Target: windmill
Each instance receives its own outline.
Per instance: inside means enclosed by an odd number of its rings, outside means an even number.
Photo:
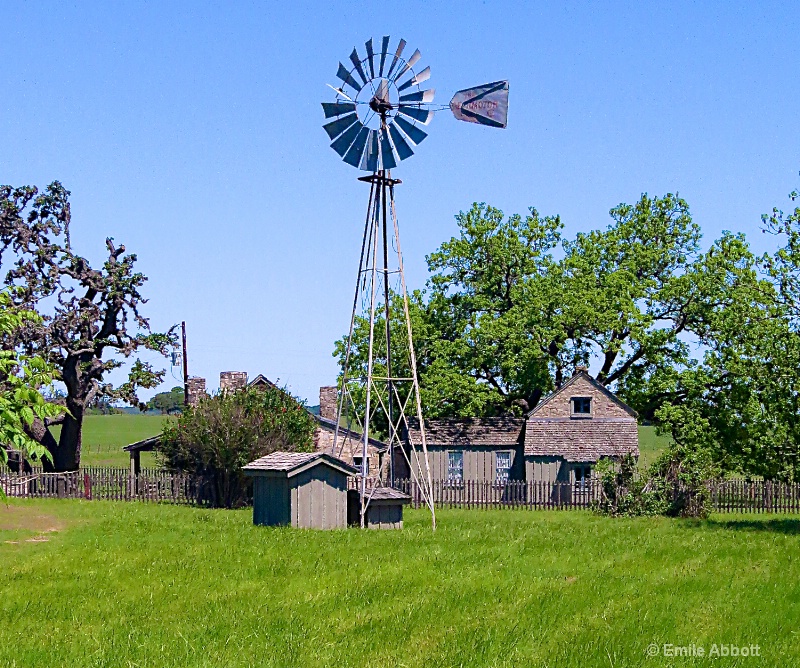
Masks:
[[[421,88],[431,75],[430,66],[417,71],[421,55],[418,49],[405,59],[406,41],[401,38],[393,54],[389,50],[390,36],[384,36],[377,54],[371,38],[365,43],[366,57],[362,58],[355,47],[349,57],[350,66],[339,63],[337,76],[341,83],[338,87],[330,86],[336,93],[335,101],[321,103],[327,121],[323,126],[336,153],[348,164],[370,174],[358,179],[371,185],[345,358],[339,387],[337,416],[332,455],[341,456],[343,444],[341,424],[354,422],[361,430],[361,468],[360,473],[361,525],[376,485],[367,490],[370,429],[382,423],[389,451],[375,484],[379,486],[385,477],[393,486],[397,467],[402,467],[415,484],[422,501],[428,506],[435,530],[434,496],[423,419],[419,382],[393,189],[402,181],[392,177],[391,170],[411,155],[428,134],[421,126],[428,126],[436,110],[449,108],[456,119],[497,128],[506,128],[508,104],[508,81],[499,81],[456,92],[448,106],[433,106],[434,90]],[[402,307],[402,335],[392,337],[392,299]],[[354,351],[354,332],[358,324],[368,330],[368,349]],[[362,357],[362,371],[352,372],[354,352]],[[414,430],[414,439],[409,430],[409,412]]]

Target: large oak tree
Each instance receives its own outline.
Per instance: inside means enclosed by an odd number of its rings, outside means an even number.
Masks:
[[[154,333],[139,308],[146,301],[139,292],[147,277],[135,270],[136,256],[110,238],[105,241],[107,256],[101,267],[95,267],[73,249],[70,237],[70,193],[57,181],[40,193],[35,187],[0,186],[0,261],[5,285],[13,288],[14,306],[37,312],[41,317],[2,335],[2,348],[40,357],[57,370],[59,380],[64,384],[66,413],[46,420],[37,419],[28,427],[29,435],[46,448],[53,459],[44,465],[56,471],[74,470],[80,465],[82,423],[86,409],[100,396],[138,405],[137,389],[156,387],[164,374],[139,359],[131,359],[137,351],[143,349],[165,354],[172,341],[171,333]],[[128,381],[115,388],[107,380],[107,373],[122,366],[130,359]],[[61,424],[59,439],[54,438],[51,426]]]

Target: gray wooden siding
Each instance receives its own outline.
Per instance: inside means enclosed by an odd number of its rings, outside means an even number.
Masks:
[[[571,468],[569,464],[560,457],[544,456],[525,456],[525,480],[530,481],[542,481],[553,482],[558,481],[562,482],[571,480]]]
[[[291,479],[291,523],[294,527],[328,529],[346,527],[347,517],[346,476],[326,467],[319,466],[308,470]]]
[[[480,446],[446,446],[430,445],[428,451],[432,480],[446,480],[448,475],[448,451],[463,451],[463,479],[471,481],[494,481],[496,474],[496,452],[507,452],[511,454],[511,466],[509,477],[513,480],[520,480],[524,479],[525,470],[523,461],[522,448],[518,446],[511,448]],[[412,459],[412,465],[416,467],[415,463]]]
[[[271,526],[286,525],[290,524],[289,507],[289,492],[288,479],[281,477],[256,476],[254,480],[254,524]]]
[[[402,529],[403,525],[403,521],[402,517],[403,511],[401,504],[390,504],[370,503],[367,509],[366,527],[376,529]]]

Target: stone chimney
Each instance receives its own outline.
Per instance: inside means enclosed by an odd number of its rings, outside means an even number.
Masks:
[[[581,373],[588,373],[588,367],[583,365],[579,365],[575,367],[574,371],[573,376],[577,375]]]
[[[320,388],[319,396],[320,406],[320,417],[334,421],[336,420],[338,407],[338,388],[335,386],[324,386]]]
[[[195,406],[199,403],[200,399],[206,395],[206,382],[204,378],[198,377],[190,377],[187,382],[187,386],[188,392],[187,401],[190,406]]]
[[[246,387],[248,379],[248,375],[246,372],[234,371],[225,371],[220,373],[220,378],[219,385],[221,393],[234,392]]]

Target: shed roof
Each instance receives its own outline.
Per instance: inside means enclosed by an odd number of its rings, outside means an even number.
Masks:
[[[629,453],[639,456],[637,421],[623,418],[612,418],[585,420],[572,420],[568,418],[532,418],[527,421],[526,428],[524,455],[529,456],[551,456],[562,457],[569,462],[594,462],[603,457],[619,457]]]
[[[153,451],[160,442],[161,436],[160,434],[136,442],[123,447],[123,450],[129,452],[134,452]]]
[[[583,379],[587,381],[599,391],[606,395],[612,401],[618,405],[634,419],[638,417],[638,413],[620,399],[612,392],[590,375],[587,371],[580,369],[565,383],[559,388],[541,400],[526,416],[531,417],[533,416],[544,406],[556,397],[564,392],[569,388],[579,379]]]
[[[367,497],[373,500],[387,500],[410,501],[411,496],[399,490],[389,487],[378,487],[367,492]]]
[[[348,475],[355,475],[359,470],[343,461],[326,453],[314,452],[288,452],[281,451],[271,453],[247,464],[243,469],[247,473],[252,474],[262,471],[273,471],[286,473],[288,478],[317,465],[325,465],[338,470]]]
[[[425,420],[425,431],[427,444],[441,446],[457,445],[462,446],[491,446],[512,447],[518,443],[525,422],[524,418],[512,417],[492,417],[488,418],[452,418]],[[421,443],[420,431],[417,420],[409,421],[408,437],[415,443]]]

